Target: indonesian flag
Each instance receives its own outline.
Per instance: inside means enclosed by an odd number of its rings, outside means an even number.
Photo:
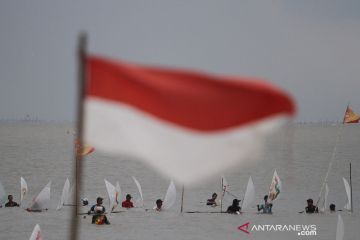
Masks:
[[[216,76],[185,70],[180,70],[141,66],[90,55],[86,59],[86,82],[84,140],[99,150],[105,151],[111,154],[119,154],[132,156],[148,164],[166,176],[184,184],[190,184],[223,171],[238,164],[254,160],[255,154],[260,152],[260,145],[265,136],[275,128],[284,118],[294,114],[294,104],[288,95],[279,89],[264,82],[255,79],[239,77]]]

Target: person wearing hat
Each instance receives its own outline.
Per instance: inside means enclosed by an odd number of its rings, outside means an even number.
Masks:
[[[153,209],[156,211],[161,211],[162,209],[162,205],[163,201],[161,199],[157,199],[156,202],[156,204]]]
[[[232,205],[228,207],[227,212],[227,213],[232,214],[240,214],[241,207],[239,205],[240,200],[236,199],[233,199],[233,201]]]
[[[88,212],[88,214],[94,214],[92,218],[92,224],[102,225],[103,224],[110,224],[105,214],[106,209],[104,208],[106,207],[102,206],[103,202],[103,198],[102,197],[98,197],[96,200],[97,203],[91,207],[91,208]]]
[[[307,206],[305,208],[305,212],[308,213],[318,213],[318,206],[317,208],[314,204],[313,206],[313,200],[311,199],[307,199]]]
[[[262,213],[265,214],[272,214],[272,205],[273,207],[272,203],[269,203],[268,200],[268,195],[265,195],[264,198],[264,204],[258,205],[257,206],[258,212],[262,210]]]
[[[125,199],[122,203],[122,207],[125,208],[132,208],[134,207],[132,201],[131,203],[131,198],[132,198],[130,194],[127,194],[126,197],[126,201]]]

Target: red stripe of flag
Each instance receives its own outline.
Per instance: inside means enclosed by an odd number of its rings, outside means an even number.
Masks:
[[[197,131],[215,131],[222,130],[256,121],[277,114],[293,115],[295,110],[294,104],[288,95],[282,91],[261,81],[252,78],[238,77],[234,78],[225,76],[212,76],[196,72],[152,67],[148,67],[120,62],[116,62],[95,56],[89,56],[86,63],[88,72],[87,97],[94,97],[130,105],[163,120]]]

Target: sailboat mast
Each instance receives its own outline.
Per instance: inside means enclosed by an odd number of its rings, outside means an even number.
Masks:
[[[182,191],[181,204],[181,213],[183,213],[183,209],[184,197],[184,184],[182,187]]]
[[[223,194],[224,185],[223,187],[223,176],[221,179],[221,193],[220,191],[221,195],[220,210],[221,214],[222,213],[223,199],[224,195]]]

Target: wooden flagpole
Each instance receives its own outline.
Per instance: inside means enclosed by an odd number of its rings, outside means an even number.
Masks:
[[[75,182],[75,206],[72,217],[71,225],[71,229],[69,239],[73,240],[77,240],[79,235],[78,226],[78,218],[79,208],[78,206],[81,189],[82,169],[82,158],[81,154],[78,154],[80,149],[83,144],[83,130],[84,102],[85,90],[86,68],[85,63],[86,57],[87,37],[85,33],[80,33],[78,40],[78,50],[77,54],[78,60],[78,91],[77,108],[76,131],[75,140],[76,142],[74,154],[75,164],[74,176]]]
[[[353,210],[353,201],[352,186],[352,174],[351,161],[349,164],[350,166],[350,170],[349,168],[350,172],[350,196],[351,210],[350,210],[352,214]]]

